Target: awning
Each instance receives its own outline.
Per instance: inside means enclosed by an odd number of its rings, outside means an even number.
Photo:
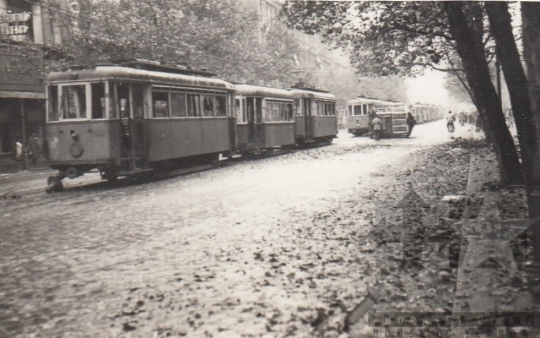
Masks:
[[[9,98],[30,99],[45,99],[46,97],[45,93],[43,92],[30,92],[10,91],[0,91],[0,98]]]

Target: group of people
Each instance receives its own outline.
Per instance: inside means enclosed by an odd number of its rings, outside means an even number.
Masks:
[[[479,115],[478,111],[472,112],[460,112],[456,114],[451,111],[449,111],[446,118],[448,131],[451,132],[455,131],[455,127],[454,122],[457,120],[461,126],[465,126],[465,124],[469,124],[475,126],[475,130],[478,132],[482,130],[482,120]]]
[[[36,134],[33,132],[31,136],[28,140],[26,146],[25,146],[18,140],[15,145],[15,158],[22,161],[25,151],[33,166],[37,166],[36,165],[41,152],[41,148],[39,140]]]

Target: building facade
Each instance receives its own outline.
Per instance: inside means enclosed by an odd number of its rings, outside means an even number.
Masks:
[[[300,49],[297,55],[294,56],[293,61],[298,68],[308,72],[328,68],[338,68],[345,69],[350,68],[348,58],[339,50],[331,50],[328,46],[323,44],[320,36],[316,35],[311,35],[295,30],[291,31],[299,45]],[[264,43],[264,34],[272,25],[284,25],[279,20],[278,16],[284,0],[241,0],[244,7],[257,13],[259,24],[259,40]]]
[[[44,74],[44,56],[46,49],[62,43],[62,29],[58,17],[68,5],[68,0],[46,0],[36,1],[14,0],[0,0],[0,162],[13,159],[16,149],[16,143],[25,144],[29,137],[35,133],[43,144],[45,116],[45,89],[43,84]]]

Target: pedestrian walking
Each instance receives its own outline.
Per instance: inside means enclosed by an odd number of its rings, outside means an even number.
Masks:
[[[380,141],[381,134],[382,130],[382,121],[376,114],[372,121],[373,131],[373,136],[376,141]]]
[[[409,137],[411,134],[416,122],[413,115],[409,112],[407,115],[406,123],[408,126],[408,133],[406,137]]]
[[[40,148],[39,141],[36,134],[34,132],[29,139],[28,141],[27,150],[28,154],[31,158],[33,167],[34,166],[36,166],[40,151]]]

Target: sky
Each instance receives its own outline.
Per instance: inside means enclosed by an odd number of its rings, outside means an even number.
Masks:
[[[474,106],[470,103],[458,102],[453,98],[450,97],[449,91],[445,89],[444,85],[445,77],[444,73],[437,71],[427,70],[423,76],[412,78],[408,78],[404,81],[407,88],[406,93],[411,103],[422,103],[433,104],[443,106],[445,110],[460,111],[464,110],[466,111],[475,110]]]

